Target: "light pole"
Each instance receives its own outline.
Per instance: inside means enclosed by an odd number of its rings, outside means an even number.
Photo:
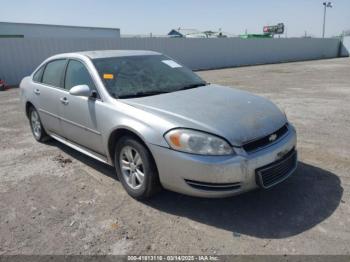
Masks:
[[[333,7],[332,2],[323,2],[324,7],[324,11],[323,24],[323,32],[322,36],[323,38],[325,37],[325,33],[326,19],[326,12],[327,8],[331,8]]]

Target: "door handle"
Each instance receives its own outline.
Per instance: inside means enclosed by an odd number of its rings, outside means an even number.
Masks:
[[[65,97],[64,97],[60,99],[61,103],[65,105],[67,105],[69,102],[67,98]]]
[[[33,91],[36,95],[40,95],[40,90],[38,89],[34,89],[34,91]]]

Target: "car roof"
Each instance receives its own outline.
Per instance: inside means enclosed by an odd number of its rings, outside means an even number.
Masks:
[[[71,54],[78,54],[86,56],[90,58],[91,59],[105,58],[114,57],[136,56],[151,55],[161,55],[160,53],[152,51],[142,50],[98,50],[94,51],[86,51],[70,53]]]

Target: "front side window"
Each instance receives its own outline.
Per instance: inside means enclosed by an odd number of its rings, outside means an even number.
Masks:
[[[48,63],[45,68],[42,79],[42,83],[53,86],[62,88],[62,86],[61,82],[66,63],[66,59],[62,59],[60,60],[56,60]]]
[[[189,69],[180,65],[174,61],[162,55],[146,55],[144,56],[136,56],[118,57],[94,59],[93,62],[107,90],[113,97],[120,98],[124,98],[151,95],[178,91],[184,89],[197,87],[207,84],[203,80]]]
[[[68,64],[66,72],[65,85],[65,89],[69,90],[73,87],[79,85],[88,85],[91,89],[95,90],[96,89],[91,77],[88,71],[84,65],[80,62],[75,60],[70,60]]]

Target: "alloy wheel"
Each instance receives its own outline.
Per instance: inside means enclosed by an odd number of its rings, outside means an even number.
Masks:
[[[42,129],[40,119],[38,114],[36,110],[33,110],[31,113],[31,124],[34,136],[38,139],[41,137]]]
[[[120,160],[120,166],[123,177],[128,186],[132,189],[139,189],[143,184],[145,180],[145,172],[144,165],[139,152],[134,148],[130,146],[126,146],[121,150],[119,162]]]

